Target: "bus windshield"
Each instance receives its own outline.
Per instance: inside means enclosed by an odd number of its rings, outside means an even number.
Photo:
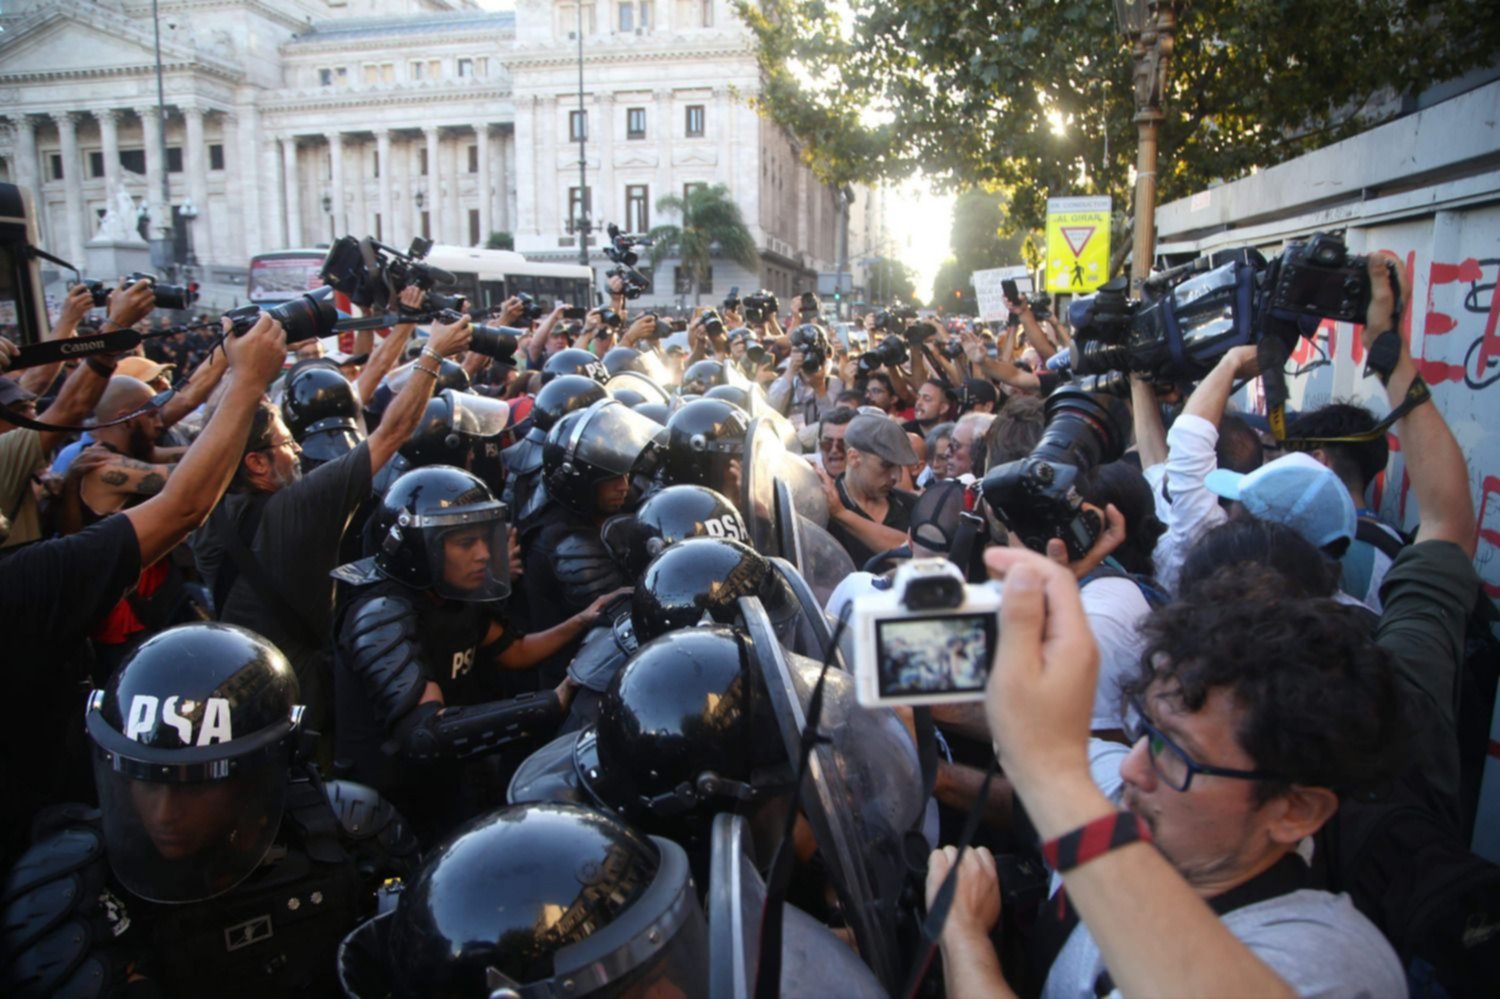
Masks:
[[[288,301],[323,285],[320,272],[327,252],[311,249],[273,252],[254,256],[250,261],[247,294],[249,301],[262,306]]]

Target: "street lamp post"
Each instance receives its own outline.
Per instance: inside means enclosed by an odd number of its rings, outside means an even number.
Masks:
[[[1113,0],[1121,30],[1133,43],[1133,76],[1138,134],[1138,150],[1133,251],[1131,269],[1131,294],[1138,299],[1154,258],[1158,133],[1163,114],[1165,89],[1176,24],[1172,0]]]
[[[158,12],[158,0],[152,0],[152,13],[154,29],[155,67],[157,90],[157,104],[161,189],[162,218],[157,220],[160,233],[155,263],[160,269],[175,265],[175,252],[173,246],[173,233],[166,131],[166,114],[160,38],[160,22]]]
[[[578,133],[580,184],[579,191],[579,217],[576,221],[576,228],[579,241],[579,264],[589,266],[589,235],[592,230],[586,173],[586,145],[587,123],[584,99],[584,59],[583,2],[577,3],[578,78],[579,126]]]

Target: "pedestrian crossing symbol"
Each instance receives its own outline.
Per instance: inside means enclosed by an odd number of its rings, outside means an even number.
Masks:
[[[1049,292],[1080,294],[1094,291],[1108,279],[1111,202],[1109,197],[1048,199],[1046,288]]]

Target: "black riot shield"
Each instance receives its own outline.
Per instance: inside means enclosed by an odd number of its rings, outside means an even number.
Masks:
[[[768,557],[781,555],[777,525],[776,483],[788,459],[784,446],[773,425],[765,419],[751,420],[746,433],[741,472],[740,495],[737,500],[741,515],[750,533],[750,543],[758,552]]]
[[[827,597],[820,598],[801,573],[797,571],[789,560],[775,557],[771,562],[773,570],[780,576],[794,595],[801,609],[790,630],[784,624],[780,633],[783,644],[792,651],[820,661],[826,656],[832,639],[831,628],[823,609]],[[846,669],[845,659],[841,652],[835,652],[834,665],[840,669]]]
[[[825,607],[835,588],[857,569],[847,552],[825,528],[828,510],[819,485],[810,492],[805,483],[797,482],[796,466],[806,464],[799,458],[787,456],[782,472],[775,483],[775,514],[773,526],[778,538],[776,545],[778,552],[801,576],[819,608]],[[812,500],[809,496],[815,496],[822,506]],[[823,521],[816,519],[821,512]]]
[[[760,922],[767,889],[757,868],[755,850],[748,823],[742,816],[723,812],[715,818],[711,835],[711,857],[706,906],[709,923],[710,999],[749,999],[753,996],[760,941]],[[830,929],[790,904],[784,910],[780,989],[782,996],[838,996],[856,999],[883,997],[887,994],[871,971]]]
[[[801,808],[814,833],[824,864],[861,957],[888,991],[899,989],[904,972],[899,957],[905,952],[899,931],[903,921],[901,897],[907,878],[918,874],[914,856],[915,845],[909,837],[923,811],[921,768],[914,743],[895,713],[888,709],[867,710],[857,705],[853,676],[835,669],[827,673],[819,732],[823,738],[813,750],[800,796]],[[820,663],[785,652],[777,641],[769,618],[756,598],[740,598],[740,609],[784,744],[795,766],[806,721],[806,708],[819,677]]]

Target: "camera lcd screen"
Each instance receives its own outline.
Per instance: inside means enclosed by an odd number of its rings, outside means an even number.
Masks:
[[[981,693],[987,681],[994,653],[998,616],[992,611],[972,614],[919,616],[883,619],[875,623],[875,646],[878,687],[881,698],[933,695],[936,699],[945,695]]]

